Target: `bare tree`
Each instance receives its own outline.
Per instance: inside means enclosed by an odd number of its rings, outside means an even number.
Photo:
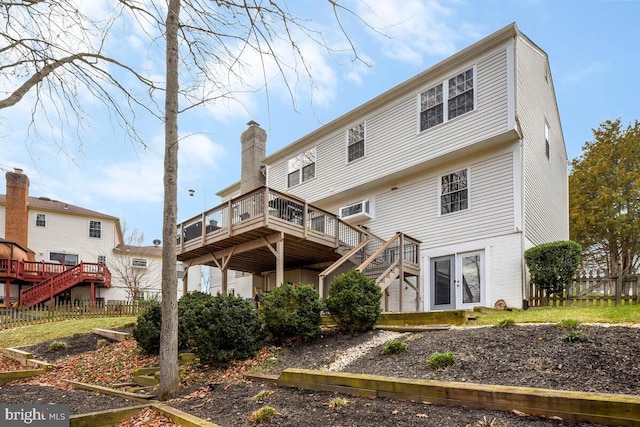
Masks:
[[[169,0],[166,4],[142,0],[119,0],[105,16],[98,19],[85,15],[74,0],[0,0],[0,17],[3,21],[0,36],[0,69],[5,77],[4,86],[16,85],[4,99],[0,99],[0,109],[11,107],[22,100],[29,91],[35,91],[34,111],[50,112],[63,122],[73,117],[77,126],[82,127],[83,109],[79,92],[86,90],[102,102],[130,138],[144,143],[135,126],[136,112],[149,113],[163,120],[165,126],[162,294],[162,323],[160,357],[160,398],[165,399],[178,395],[179,387],[177,356],[177,285],[175,237],[177,220],[178,130],[178,115],[199,106],[235,98],[246,89],[245,76],[252,71],[260,70],[268,104],[270,86],[276,80],[284,84],[295,106],[299,80],[307,77],[313,86],[313,68],[305,56],[304,42],[315,44],[333,56],[348,53],[352,62],[360,60],[344,28],[343,19],[360,18],[338,0],[329,0],[321,5],[328,9],[317,13],[335,16],[334,23],[342,39],[335,44],[329,43],[312,19],[299,17],[300,11],[292,13],[284,0],[247,0],[240,2],[229,0]],[[161,38],[165,40],[165,81],[160,85],[124,61],[105,53],[105,40],[116,24],[122,19],[134,19],[146,29],[151,45]],[[129,89],[111,68],[131,74],[147,92],[152,102],[141,98],[140,93]],[[164,92],[164,109],[157,107],[155,96]],[[68,34],[71,27],[77,32]]]
[[[129,298],[134,304],[140,298],[144,296],[144,293],[157,286],[160,282],[160,275],[157,270],[161,249],[154,246],[144,246],[144,235],[135,229],[129,232],[126,222],[123,222],[122,231],[125,237],[125,242],[114,248],[113,255],[106,258],[108,266],[112,274],[112,276],[125,286]]]

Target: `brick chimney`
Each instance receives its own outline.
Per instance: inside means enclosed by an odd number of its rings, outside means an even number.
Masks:
[[[5,239],[18,244],[25,248],[28,248],[28,208],[29,186],[29,179],[27,175],[23,173],[21,169],[15,168],[14,172],[6,172],[6,209],[5,232]]]
[[[254,121],[247,122],[248,129],[243,132],[241,136],[242,155],[241,170],[241,195],[249,192],[266,184],[266,177],[262,169],[262,163],[266,153],[266,145],[267,133]]]

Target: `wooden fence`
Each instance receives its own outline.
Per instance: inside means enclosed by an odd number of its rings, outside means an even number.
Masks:
[[[0,308],[0,330],[8,329],[22,326],[46,323],[72,319],[82,319],[102,317],[122,317],[137,316],[141,310],[140,305],[126,302],[110,302],[106,304],[98,304],[92,305],[91,302],[61,303],[55,305],[50,308],[48,305],[44,306],[35,306],[27,309],[5,308]]]
[[[640,286],[639,275],[635,274],[629,275],[621,275],[617,277],[608,277],[597,272],[587,273],[578,273],[574,282],[565,289],[563,293],[547,297],[540,289],[531,284],[529,303],[530,307],[549,306],[553,307],[572,306],[612,306],[619,305],[640,304]]]

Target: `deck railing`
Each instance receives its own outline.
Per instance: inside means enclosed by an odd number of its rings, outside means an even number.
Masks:
[[[208,236],[228,234],[232,231],[241,228],[247,223],[258,218],[262,219],[267,226],[270,221],[278,221],[304,233],[312,233],[335,242],[337,246],[353,247],[367,238],[362,230],[344,223],[335,215],[307,203],[303,200],[287,194],[266,187],[262,187],[244,195],[237,197],[206,211],[201,214],[179,224],[177,228],[177,243],[179,253],[183,250],[185,245],[199,238],[202,243]]]

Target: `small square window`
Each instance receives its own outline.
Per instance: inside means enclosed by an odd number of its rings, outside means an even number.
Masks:
[[[36,226],[39,227],[46,227],[46,214],[41,213],[37,213],[36,216]]]
[[[147,268],[147,259],[137,258],[132,258],[131,261],[131,266],[137,268]]]
[[[97,260],[97,262],[101,264],[105,264],[106,262],[106,256],[104,255],[98,255]]]

